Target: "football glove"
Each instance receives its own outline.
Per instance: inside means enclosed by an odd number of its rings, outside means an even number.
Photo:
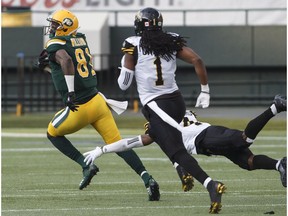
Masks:
[[[148,122],[147,121],[144,125],[145,134],[149,134],[150,123]]]
[[[48,72],[51,73],[51,69],[49,63],[48,52],[44,49],[40,54],[38,58],[38,60],[36,64],[34,65],[42,71]]]
[[[195,107],[197,107],[208,108],[210,103],[210,94],[207,92],[201,92],[198,97],[196,103]]]
[[[66,106],[68,106],[70,110],[74,112],[74,111],[78,111],[77,107],[78,108],[79,107],[75,101],[75,92],[69,92],[67,98],[66,102]]]
[[[92,164],[96,158],[100,157],[103,153],[102,148],[101,148],[97,146],[94,150],[83,153],[83,154],[85,157],[84,162],[88,165]]]

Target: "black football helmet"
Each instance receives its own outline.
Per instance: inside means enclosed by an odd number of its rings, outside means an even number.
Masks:
[[[162,14],[157,10],[153,8],[149,7],[147,7],[137,12],[137,13],[135,16],[134,26],[135,28],[135,33],[137,36],[141,36],[144,30],[153,31],[158,30],[162,30],[163,20]]]

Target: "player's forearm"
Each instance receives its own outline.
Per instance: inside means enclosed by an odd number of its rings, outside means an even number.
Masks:
[[[204,64],[201,59],[200,61],[199,59],[199,62],[198,60],[196,64],[195,62],[194,68],[195,66],[195,71],[197,75],[200,82],[200,84],[205,85],[209,84],[208,83],[208,77],[206,69]]]
[[[134,71],[131,70],[123,66],[122,67],[120,73],[120,74],[117,80],[118,82],[118,84],[121,90],[125,90],[129,88],[132,82],[134,74]]]
[[[195,71],[199,80],[201,85],[207,85],[208,83],[208,77],[206,68],[205,64],[201,58],[202,57],[196,56],[198,57],[194,57],[192,63],[194,65]]]
[[[144,146],[142,142],[141,135],[138,136],[133,138],[127,139],[123,139],[118,141],[104,146],[100,148],[98,145],[94,150],[87,152],[83,153],[83,154],[85,157],[84,161],[87,165],[91,164],[94,160],[98,158],[105,153],[109,153],[126,151],[132,148],[141,147],[143,147]]]
[[[103,153],[107,153],[120,152],[129,150],[133,148],[143,147],[144,146],[140,135],[138,136],[133,138],[123,139],[113,143],[106,145],[102,147],[102,151]]]

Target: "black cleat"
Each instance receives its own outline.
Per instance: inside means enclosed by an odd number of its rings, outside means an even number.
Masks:
[[[192,175],[187,172],[184,168],[179,165],[176,168],[178,175],[182,183],[182,188],[184,192],[191,191],[194,186],[194,179]]]
[[[285,96],[277,95],[274,98],[273,104],[274,103],[275,105],[278,113],[279,113],[283,111],[287,111],[287,100]]]
[[[280,173],[280,178],[283,186],[286,187],[287,187],[287,176],[286,172],[287,162],[287,158],[285,157],[281,159],[280,164],[278,169]]]
[[[159,185],[158,184],[152,177],[151,175],[149,181],[149,182],[147,186],[146,187],[148,194],[148,200],[151,201],[159,201],[160,199]]]
[[[93,164],[88,167],[84,169],[83,170],[83,178],[79,185],[79,189],[81,190],[86,187],[90,184],[91,180],[97,173],[98,171],[99,173],[99,168],[94,164]]]
[[[212,182],[208,184],[213,184],[209,187],[208,191],[210,196],[211,204],[210,208],[209,213],[214,214],[218,214],[221,210],[222,205],[221,202],[222,195],[226,190],[227,189],[225,185],[222,183],[218,181],[210,181]]]

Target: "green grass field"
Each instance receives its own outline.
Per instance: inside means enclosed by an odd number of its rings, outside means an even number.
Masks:
[[[161,198],[160,202],[149,202],[146,190],[140,178],[115,154],[107,154],[97,159],[96,163],[101,170],[93,179],[91,185],[81,191],[77,188],[82,176],[81,168],[56,150],[45,137],[46,128],[50,115],[17,117],[10,115],[2,115],[2,215],[36,216],[93,215],[111,215],[124,216],[131,215],[135,216],[151,215],[156,216],[208,215],[209,203],[209,195],[205,188],[196,181],[192,191],[186,193],[182,192],[181,185],[176,172],[167,158],[156,144],[143,148],[135,149],[147,169],[160,184]],[[275,211],[275,215],[286,215],[287,200],[286,189],[281,185],[279,172],[261,170],[248,172],[239,168],[224,157],[194,156],[212,178],[223,181],[228,188],[222,199],[223,206],[220,215],[262,215],[267,212]],[[272,120],[259,135],[251,148],[254,154],[266,154],[273,158],[279,159],[286,155],[286,120]],[[99,135],[88,127],[78,133],[68,136],[78,149],[83,152],[93,149],[96,145],[102,145],[103,143]],[[128,137],[142,133],[141,124],[146,121],[142,118],[127,117],[123,119],[117,119],[122,135]],[[244,119],[232,119],[224,123],[233,128],[241,127],[248,122]],[[209,119],[210,122],[218,122],[218,119]]]

